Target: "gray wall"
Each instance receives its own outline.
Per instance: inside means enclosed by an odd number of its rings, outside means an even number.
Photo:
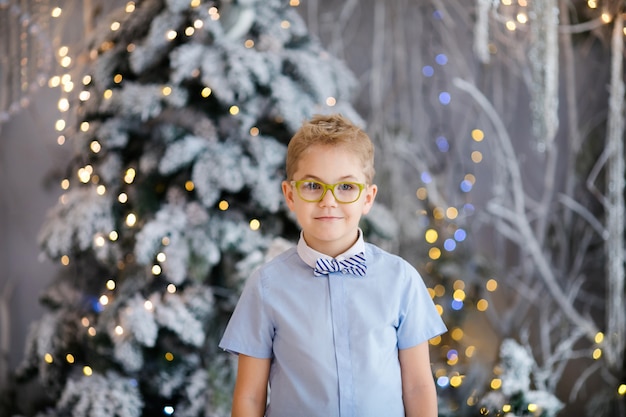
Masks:
[[[43,311],[38,299],[42,291],[50,282],[58,267],[40,255],[37,238],[47,210],[53,206],[61,192],[59,184],[50,182],[49,175],[52,170],[66,166],[69,150],[56,144],[54,121],[58,114],[56,107],[57,91],[44,87],[35,94],[31,105],[14,115],[7,124],[0,125],[0,297],[7,305],[8,310],[0,310],[0,349],[9,349],[0,356],[0,372],[8,363],[8,369],[14,369],[22,359],[27,331],[31,322],[41,316]]]

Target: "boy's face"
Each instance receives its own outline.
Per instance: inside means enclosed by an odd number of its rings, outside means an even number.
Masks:
[[[369,212],[374,201],[377,191],[376,185],[368,185],[362,192],[358,200],[352,203],[344,204],[338,203],[331,192],[327,191],[322,200],[318,202],[306,202],[299,197],[296,190],[289,181],[283,181],[282,188],[288,207],[294,212],[303,231],[304,239],[311,248],[328,255],[334,257],[344,252],[354,244],[358,236],[358,227],[361,216]],[[362,183],[367,183],[361,161],[348,149],[343,147],[316,145],[306,151],[298,162],[297,169],[293,176],[293,180],[313,180],[328,184],[333,184],[344,181]]]

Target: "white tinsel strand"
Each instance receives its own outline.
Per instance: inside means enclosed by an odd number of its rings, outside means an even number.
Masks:
[[[473,48],[474,52],[480,61],[485,64],[489,63],[490,59],[489,48],[489,13],[492,2],[491,0],[476,0],[476,19],[474,27],[474,37]]]
[[[533,119],[533,131],[539,146],[539,150],[544,150],[550,145],[556,134],[559,122],[558,117],[558,55],[559,51],[558,44],[558,0],[547,0],[543,1],[531,1],[529,14],[532,37],[529,53],[529,57],[531,72],[531,111]]]
[[[624,178],[625,173],[624,148],[623,140],[624,132],[624,121],[623,117],[624,107],[623,56],[624,51],[623,32],[623,15],[617,14],[614,24],[611,47],[612,53],[608,130],[606,145],[610,152],[607,169],[607,221],[606,228],[610,233],[605,245],[607,257],[607,335],[608,339],[605,351],[607,360],[610,366],[618,369],[622,366],[626,335],[626,323],[624,293],[625,272],[624,267],[625,258],[624,253],[624,219],[625,207],[623,195],[625,184]]]

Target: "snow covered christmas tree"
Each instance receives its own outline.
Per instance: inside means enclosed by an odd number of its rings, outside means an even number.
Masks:
[[[62,181],[64,193],[41,231],[41,245],[46,255],[65,266],[42,299],[49,310],[32,329],[20,375],[23,380],[37,380],[47,391],[38,416],[218,416],[229,414],[233,364],[228,355],[216,346],[248,272],[265,259],[273,246],[297,235],[297,227],[283,206],[280,186],[286,143],[303,120],[315,113],[340,112],[358,122],[360,120],[349,101],[356,83],[349,69],[329,55],[309,33],[294,7],[284,0],[149,0],[132,2],[109,18],[87,43],[88,58],[73,82],[66,99],[71,117],[61,131],[76,151]]]

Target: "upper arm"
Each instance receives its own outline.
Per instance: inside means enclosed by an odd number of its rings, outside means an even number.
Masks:
[[[405,407],[406,416],[437,416],[437,403],[436,390],[433,378],[430,362],[428,341],[407,349],[403,349],[399,350],[399,359],[401,370],[403,400]]]
[[[233,397],[232,417],[243,416],[247,417],[256,416],[260,417],[264,416],[267,399],[267,390],[271,359],[267,358],[262,359],[240,354],[238,355],[238,362],[237,377]]]

